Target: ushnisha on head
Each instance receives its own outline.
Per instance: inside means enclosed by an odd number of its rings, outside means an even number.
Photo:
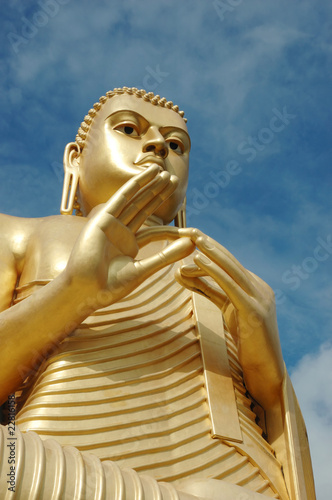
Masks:
[[[183,111],[177,106],[158,95],[134,88],[122,87],[109,92],[102,96],[85,117],[78,131],[75,142],[67,144],[64,155],[64,165],[65,175],[61,209],[61,214],[70,214],[76,208],[76,215],[87,215],[94,206],[107,201],[126,181],[153,163],[157,163],[165,170],[179,178],[179,185],[169,199],[160,206],[155,215],[168,224],[174,217],[179,225],[184,226],[184,202],[188,179],[188,173],[190,142]]]

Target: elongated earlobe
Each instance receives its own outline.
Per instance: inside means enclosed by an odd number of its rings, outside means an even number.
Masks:
[[[179,211],[174,219],[174,224],[179,228],[185,228],[186,226],[186,198],[185,198],[181,207]]]
[[[63,163],[64,167],[64,180],[61,204],[60,210],[61,214],[67,215],[71,215],[75,206],[75,198],[77,190],[79,178],[79,164],[78,159],[80,152],[79,146],[74,142],[70,142],[66,147],[64,153]]]

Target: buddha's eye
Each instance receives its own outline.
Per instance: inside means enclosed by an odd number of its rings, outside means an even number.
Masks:
[[[138,132],[134,126],[122,124],[116,127],[114,129],[125,134],[126,135],[133,137],[137,137],[139,135]]]
[[[179,143],[174,141],[170,141],[169,144],[170,149],[174,151],[175,153],[179,154],[183,154],[183,146]]]

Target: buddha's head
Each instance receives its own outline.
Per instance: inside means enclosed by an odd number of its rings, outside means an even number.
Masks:
[[[178,107],[154,94],[125,87],[107,93],[95,104],[83,121],[76,137],[76,142],[67,145],[64,156],[65,177],[63,198],[61,209],[62,213],[72,213],[74,194],[77,193],[78,202],[84,215],[88,214],[92,208],[107,201],[126,181],[155,162],[171,174],[178,177],[179,183],[172,195],[157,210],[155,215],[167,223],[174,219],[184,201],[188,180],[188,174],[190,141],[186,124],[183,114]]]

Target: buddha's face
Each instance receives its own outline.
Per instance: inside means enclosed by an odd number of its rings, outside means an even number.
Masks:
[[[86,215],[93,207],[105,202],[128,180],[154,163],[158,164],[169,173],[178,176],[179,183],[174,193],[158,209],[154,214],[167,223],[174,218],[182,204],[187,189],[190,142],[186,124],[180,115],[170,109],[155,106],[135,96],[121,95],[113,97],[106,102],[96,116],[89,131],[83,151],[79,159],[79,201]]]

